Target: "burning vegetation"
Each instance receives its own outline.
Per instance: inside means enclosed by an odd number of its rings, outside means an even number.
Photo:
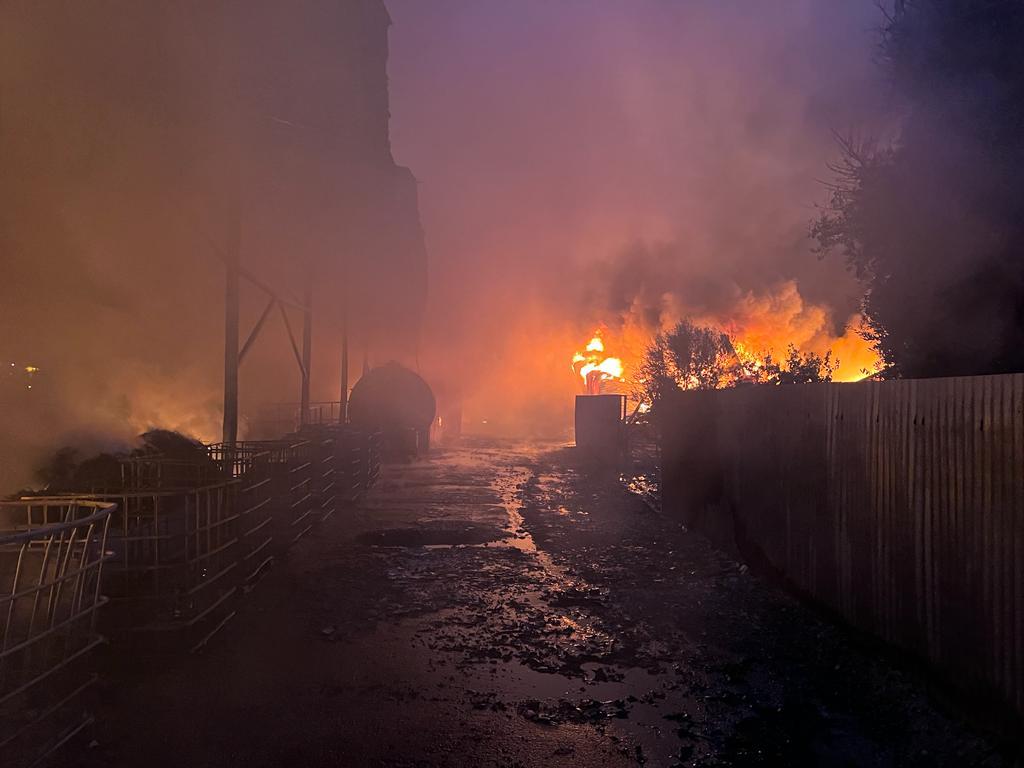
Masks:
[[[591,395],[613,392],[627,392],[633,401],[652,406],[670,390],[717,389],[747,384],[796,384],[838,380],[841,361],[830,347],[823,352],[801,350],[792,342],[785,343],[781,355],[772,347],[759,347],[760,339],[754,334],[741,336],[711,325],[704,325],[685,319],[645,340],[643,334],[634,332],[639,338],[639,354],[634,353],[624,360],[618,346],[613,357],[606,349],[607,328],[599,328],[582,350],[572,356],[572,371],[583,380],[584,392]],[[863,368],[857,378],[862,378],[876,371]],[[623,341],[621,349],[626,350],[631,346]]]
[[[784,357],[776,358],[771,351],[763,352],[752,351],[741,342],[718,330],[683,321],[670,330],[659,335],[647,350],[636,377],[637,386],[645,399],[653,404],[673,389],[718,389],[746,384],[796,384],[831,381],[839,365],[830,352],[821,355],[811,352],[803,353],[792,344],[788,346]]]

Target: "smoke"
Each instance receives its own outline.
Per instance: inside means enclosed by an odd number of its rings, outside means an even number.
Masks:
[[[887,120],[873,60],[880,18],[874,3],[839,0],[791,0],[768,4],[748,0],[524,2],[391,0],[393,140],[397,157],[416,169],[432,262],[431,323],[432,367],[464,378],[477,393],[475,421],[492,420],[529,392],[535,409],[555,410],[553,401],[579,389],[566,363],[599,324],[609,326],[609,342],[635,346],[639,328],[649,335],[682,314],[752,334],[782,352],[788,342],[823,350],[838,345],[853,377],[871,354],[850,326],[856,325],[860,291],[839,260],[817,260],[806,236],[817,203],[826,197],[827,162],[837,155],[831,131],[865,126],[865,115]],[[515,350],[516,358],[495,359],[495,348]],[[551,362],[523,368],[526,357]]]
[[[21,374],[0,380],[0,492],[27,482],[40,457],[68,440],[120,444],[152,426],[178,429],[210,441],[220,435],[224,330],[224,253],[237,232],[243,266],[293,304],[302,300],[307,279],[313,276],[314,328],[313,399],[338,400],[341,320],[347,304],[355,370],[365,347],[374,362],[414,358],[425,288],[426,261],[412,176],[391,159],[387,120],[387,17],[381,0],[307,0],[301,4],[192,0],[97,0],[84,3],[15,0],[0,5],[0,359],[7,368],[38,367],[31,383]],[[285,326],[276,309],[241,367],[242,414],[263,401],[298,401],[300,376]],[[247,281],[242,287],[242,341],[266,305],[267,295]],[[302,314],[291,308],[291,328],[301,334]]]
[[[808,301],[796,278],[783,278],[769,273],[758,279],[746,275],[738,264],[739,277],[733,278],[728,271],[691,257],[678,243],[658,244],[639,243],[590,268],[582,279],[585,291],[581,306],[601,308],[604,324],[628,338],[622,340],[630,347],[622,353],[638,361],[644,344],[660,331],[668,330],[683,319],[722,329],[751,352],[784,354],[789,345],[819,354],[831,351],[840,364],[835,376],[840,380],[857,379],[876,368],[877,355],[862,338],[863,321],[850,297],[838,297],[834,304]]]
[[[824,346],[856,341],[849,328],[858,292],[838,261],[816,261],[805,239],[827,160],[836,155],[830,133],[879,112],[871,60],[877,22],[874,5],[836,0],[787,0],[768,7],[753,0],[618,1],[391,0],[390,64],[386,13],[380,0],[306,0],[302,3],[101,0],[85,3],[15,1],[0,6],[0,360],[40,368],[30,392],[21,374],[5,382],[0,420],[0,488],[23,481],[36,456],[77,433],[116,443],[156,425],[215,439],[219,430],[223,326],[223,254],[237,225],[244,265],[292,302],[301,299],[308,276],[314,276],[314,399],[337,399],[341,318],[348,309],[355,372],[365,351],[375,364],[393,357],[420,368],[445,399],[464,399],[467,423],[509,431],[556,432],[566,424],[577,382],[570,357],[601,324],[627,364],[659,325],[686,314],[771,341]],[[275,313],[242,366],[243,411],[262,401],[297,400],[299,375],[284,325]],[[243,290],[242,339],[266,305],[266,296],[248,283]],[[417,203],[433,253],[425,326],[426,261]]]
[[[172,206],[191,215],[203,188],[191,174],[187,145],[199,146],[199,133],[208,128],[200,112],[180,126],[165,124],[158,110],[172,111],[182,96],[172,78],[159,79],[162,68],[143,37],[120,34],[143,22],[142,14],[124,6],[121,24],[106,28],[114,3],[87,9],[52,3],[5,3],[0,10],[0,167],[0,246],[4,277],[0,284],[0,354],[7,368],[39,367],[30,391],[21,379],[3,381],[0,431],[0,490],[27,483],[40,456],[66,441],[104,446],[122,444],[153,423],[207,433],[204,423],[216,419],[208,405],[217,383],[203,381],[202,372],[215,365],[216,351],[192,341],[215,336],[218,273],[172,217]],[[153,30],[149,43],[158,43],[175,29]]]
[[[814,231],[824,246],[847,260],[866,283],[865,313],[893,373],[913,378],[1015,372],[1024,369],[1024,325],[1021,313],[1024,277],[1019,256],[1024,208],[1017,186],[1024,163],[1024,59],[1019,41],[1024,33],[1024,7],[1016,0],[910,0],[893,4],[882,39],[881,62],[902,113],[893,142],[849,142],[837,176],[838,190]]]

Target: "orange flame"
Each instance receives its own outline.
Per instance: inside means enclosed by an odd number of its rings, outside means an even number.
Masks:
[[[597,330],[583,351],[576,352],[573,357],[572,368],[584,380],[588,393],[595,394],[600,392],[602,382],[623,379],[624,367],[620,358],[604,356],[605,347],[600,330]]]

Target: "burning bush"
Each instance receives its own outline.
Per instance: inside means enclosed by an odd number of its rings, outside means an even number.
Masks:
[[[772,351],[753,352],[721,330],[684,320],[669,331],[659,334],[645,352],[636,380],[637,398],[654,405],[672,390],[705,390],[725,388],[743,384],[791,384],[830,381],[839,364],[829,351],[822,356],[812,352],[804,353],[789,344],[785,358],[775,360]]]

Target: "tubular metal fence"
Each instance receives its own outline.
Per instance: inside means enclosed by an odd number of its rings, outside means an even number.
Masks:
[[[86,495],[38,497],[0,503],[0,727],[0,765],[34,765],[86,728],[92,720],[81,700],[98,678],[86,666],[91,651],[104,641],[97,631],[97,618],[112,632],[118,654],[159,649],[161,636],[175,649],[184,640],[196,651],[235,616],[232,598],[257,578],[276,556],[341,505],[355,500],[375,482],[380,469],[379,436],[326,425],[281,440],[209,445],[192,460],[153,455],[131,457],[104,469],[91,481]]]
[[[224,474],[238,481],[239,524],[238,528],[241,572],[241,583],[248,588],[273,561],[272,544],[273,505],[274,501],[272,483],[269,469],[272,452],[264,445],[241,443],[230,445],[219,443],[206,446],[209,457],[221,467]]]
[[[96,631],[97,611],[107,600],[99,593],[105,558],[108,527],[115,504],[73,499],[0,502],[0,691],[0,755],[5,766],[35,765],[92,723],[84,698],[98,678],[88,667],[90,653],[104,641]]]
[[[341,401],[310,402],[304,418],[302,407],[299,403],[286,403],[268,404],[261,407],[248,419],[248,434],[263,439],[276,439],[282,435],[293,434],[306,426],[336,426],[340,423]]]
[[[109,540],[110,557],[105,573],[105,588],[111,599],[110,610],[105,612],[106,623],[115,634],[132,633],[188,634],[193,650],[200,648],[235,615],[227,603],[238,589],[232,574],[238,566],[238,551],[242,515],[238,504],[239,480],[224,480],[198,488],[158,488],[89,495],[92,500],[117,504],[111,522]],[[58,497],[44,500],[56,503]]]

